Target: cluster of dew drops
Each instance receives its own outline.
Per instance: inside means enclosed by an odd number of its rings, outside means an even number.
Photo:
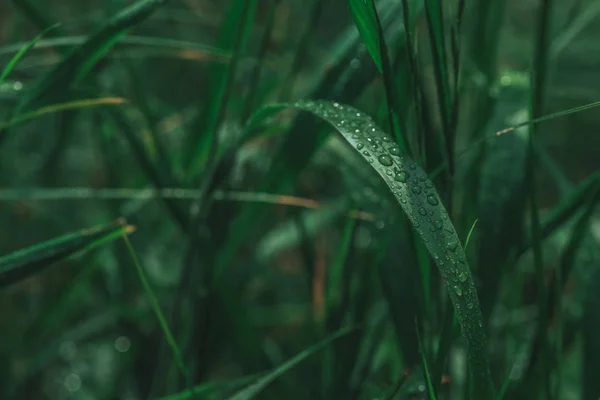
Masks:
[[[383,177],[409,216],[414,226],[428,246],[438,249],[441,255],[433,251],[433,256],[446,279],[449,274],[453,282],[453,291],[459,298],[465,294],[466,305],[469,310],[473,308],[474,289],[469,287],[467,266],[464,253],[459,245],[456,233],[443,206],[441,206],[433,185],[423,170],[412,160],[404,157],[400,148],[391,138],[375,125],[371,118],[349,106],[323,101],[301,101],[296,106],[319,116],[335,126],[345,137]],[[429,226],[428,231],[422,226]],[[441,247],[438,243],[445,243]]]

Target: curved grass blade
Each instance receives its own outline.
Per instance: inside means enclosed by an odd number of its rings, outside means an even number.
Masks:
[[[39,272],[55,263],[83,250],[88,250],[106,242],[114,240],[134,231],[134,227],[126,224],[125,220],[118,220],[110,225],[88,229],[64,235],[48,241],[16,251],[0,258],[0,288],[8,286]]]
[[[17,64],[33,46],[35,46],[42,37],[50,31],[58,26],[58,23],[44,30],[24,46],[16,53],[5,67],[0,75],[0,86],[6,78],[15,67]]]
[[[48,114],[57,113],[63,111],[94,107],[102,105],[118,105],[127,103],[126,99],[118,97],[104,97],[106,98],[88,99],[84,99],[61,103],[43,107],[33,111],[22,114],[6,122],[0,122],[0,135],[2,130],[11,127],[21,124]]]
[[[255,397],[270,384],[276,379],[315,353],[323,349],[335,340],[348,334],[355,330],[352,328],[347,328],[341,330],[298,354],[258,380],[258,381],[233,395],[227,400],[249,400]]]
[[[82,78],[110,49],[129,29],[145,20],[160,6],[164,4],[169,0],[141,0],[121,11],[104,23],[102,27],[88,37],[85,42],[68,53],[57,66],[48,72],[30,92],[25,95],[17,110],[25,110],[30,107],[43,105],[47,99],[57,93],[64,94],[75,81]]]
[[[399,146],[373,122],[371,118],[350,106],[323,101],[304,101],[296,103],[273,105],[268,108],[273,112],[288,108],[295,108],[306,111],[323,119],[336,128],[342,135],[362,156],[384,180],[424,243],[446,281],[447,287],[465,338],[468,343],[472,398],[483,399],[494,397],[494,389],[486,353],[486,339],[483,327],[481,312],[473,278],[455,229],[433,185],[423,170],[413,160],[401,155]]]

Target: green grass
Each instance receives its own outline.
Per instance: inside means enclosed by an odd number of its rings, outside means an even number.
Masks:
[[[597,7],[589,2],[518,4],[504,1],[366,0],[293,2],[288,0],[52,2],[12,1],[0,5],[0,150],[0,284],[2,288],[0,398],[188,399],[393,400],[422,399],[598,399],[600,391],[596,374],[600,359],[598,333],[600,164],[597,159],[600,93]]]

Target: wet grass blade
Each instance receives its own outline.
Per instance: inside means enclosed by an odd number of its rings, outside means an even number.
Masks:
[[[49,32],[58,26],[58,24],[49,27],[39,34],[28,43],[24,46],[14,55],[6,66],[5,66],[0,75],[0,86],[3,82],[16,66],[20,60],[24,57],[29,50],[39,42],[39,40]]]
[[[306,359],[317,352],[327,347],[332,342],[356,330],[351,328],[347,328],[341,330],[298,354],[258,380],[257,382],[241,390],[227,400],[249,400],[254,398],[275,380]]]
[[[64,235],[54,239],[14,252],[0,258],[0,288],[6,287],[37,273],[57,262],[84,250],[88,250],[132,232],[134,228],[126,224],[124,220],[119,220],[110,225],[88,229]]]
[[[74,82],[83,78],[91,69],[112,47],[127,31],[145,20],[160,6],[166,4],[169,0],[141,0],[121,11],[104,23],[102,27],[88,37],[86,41],[66,54],[60,63],[46,74],[23,98],[22,102],[18,106],[18,110],[26,110],[30,108],[43,106],[50,99],[58,94],[63,97]]]
[[[481,312],[472,274],[467,263],[465,254],[453,225],[433,185],[425,173],[417,163],[405,156],[401,156],[400,150],[390,137],[374,124],[371,118],[352,107],[324,101],[304,101],[291,104],[274,105],[269,107],[272,113],[290,107],[306,111],[319,117],[331,124],[365,159],[386,183],[414,228],[422,239],[444,278],[467,344],[473,398],[494,398],[494,389],[487,358],[486,341]]]
[[[22,114],[6,122],[0,122],[0,136],[3,129],[10,128],[43,116],[64,111],[95,107],[103,105],[121,105],[127,103],[127,99],[116,97],[105,97],[107,98],[87,99],[78,100],[45,106],[33,111]]]

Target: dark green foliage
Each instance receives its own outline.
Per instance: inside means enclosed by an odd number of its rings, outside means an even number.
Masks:
[[[132,399],[399,400],[594,399],[598,397],[598,201],[600,197],[599,143],[598,6],[594,1],[556,2],[401,0],[227,0],[55,1],[13,0],[0,3],[0,212],[1,226],[0,297],[0,399]],[[114,224],[77,232],[78,228],[113,219]],[[59,232],[73,232],[47,242]]]

